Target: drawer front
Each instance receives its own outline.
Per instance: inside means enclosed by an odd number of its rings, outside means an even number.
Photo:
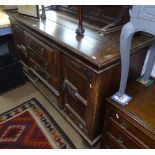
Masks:
[[[155,146],[155,140],[154,140],[150,137],[147,135],[146,136],[146,132],[142,131],[137,125],[131,123],[131,121],[126,119],[126,116],[124,119],[124,117],[120,111],[119,110],[115,111],[117,110],[113,110],[115,109],[111,107],[110,110],[110,119],[112,118],[114,120],[119,124],[120,124],[120,125],[122,129],[127,131],[131,133],[132,135],[136,137],[146,145],[146,147],[150,148],[154,148]]]
[[[65,107],[67,105],[71,106],[69,107],[72,108],[74,112],[72,113],[77,116],[78,116],[78,118],[84,122],[85,122],[86,107],[87,106],[85,106],[79,101],[77,100],[79,99],[77,99],[70,94],[66,94]]]
[[[85,128],[85,124],[80,118],[79,120],[78,115],[76,118],[75,114],[72,113],[74,113],[70,107],[69,109],[69,105],[65,104],[67,105],[64,107],[64,109],[66,113],[71,119],[75,125],[79,128],[79,130],[83,131],[86,135],[88,135],[88,131],[86,127]]]
[[[128,134],[124,132],[125,131],[121,129],[115,122],[116,121],[110,120],[109,121],[109,127],[108,132],[115,137],[116,141],[122,145],[123,145],[127,148],[132,149],[145,148],[144,146],[139,143],[139,141],[137,141],[137,139]]]
[[[55,90],[57,92],[58,88],[58,81],[54,78],[46,71],[37,63],[31,58],[30,58],[29,62],[30,60],[30,67],[36,72],[38,72],[36,73],[40,75],[38,76],[40,76],[49,84],[53,87],[54,87],[54,90],[52,89],[55,93]],[[59,93],[56,93],[57,94]]]
[[[89,99],[90,99],[89,95],[92,88],[90,88],[91,78],[91,71],[83,65],[80,63],[66,56],[63,56],[63,83],[62,87],[64,91],[64,106],[69,105],[73,110],[75,115],[86,123],[87,113],[88,115]]]
[[[90,102],[90,95],[93,89],[91,86],[92,80],[93,82],[94,73],[88,68],[81,63],[65,55],[63,55],[63,79],[62,90],[63,88],[64,105],[65,109],[67,109],[71,113],[73,117],[69,116],[74,122],[74,116],[81,124],[82,123],[88,130],[88,122],[90,121],[88,117],[89,115],[91,104],[89,104]],[[78,122],[76,125],[78,126]]]
[[[87,105],[83,103],[84,101],[82,103],[81,99],[82,100],[78,93],[78,89],[72,85],[69,81],[65,80],[63,84],[63,89],[65,92],[65,106],[68,105],[69,105],[69,107],[73,109],[72,111],[73,111],[72,113],[74,114],[83,121],[85,121],[85,117]],[[66,107],[67,109],[68,107],[68,106]]]
[[[56,64],[57,62],[57,57],[58,51],[57,49],[53,47],[53,48],[48,46],[36,38],[35,38],[31,35],[29,33],[25,32],[25,36],[27,43],[26,41],[28,48],[30,48],[31,49],[44,58],[49,62],[53,64]]]
[[[91,86],[90,84],[93,78],[93,72],[82,64],[77,61],[76,61],[69,57],[65,56],[63,56],[63,72],[64,80],[68,80],[73,86],[77,88],[79,96],[81,96],[81,102],[85,103],[83,104],[87,103],[87,102],[89,98],[89,91],[91,90]]]
[[[119,142],[117,140],[113,135],[108,132],[107,132],[105,136],[106,146],[105,144],[104,148],[117,149],[126,149],[126,147]]]
[[[57,65],[56,65],[52,63],[47,59],[46,59],[38,54],[38,53],[33,51],[32,49],[28,48],[27,50],[28,50],[30,54],[31,52],[31,58],[37,63],[45,70],[52,76],[56,78],[57,76]]]
[[[46,80],[49,75],[37,64],[34,60],[30,58],[30,67],[44,79]]]

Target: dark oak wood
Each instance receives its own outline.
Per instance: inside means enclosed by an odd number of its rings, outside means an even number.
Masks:
[[[11,13],[11,15],[9,11],[10,20],[12,18],[17,21],[30,30],[34,32],[32,33],[37,33],[40,38],[44,40],[50,40],[55,46],[59,44],[59,48],[61,48],[63,52],[67,52],[67,54],[73,54],[77,57],[82,58],[93,67],[99,70],[100,71],[107,67],[106,64],[111,65],[115,63],[120,59],[119,46],[119,41],[120,31],[115,32],[108,35],[100,36],[97,31],[92,30],[89,28],[87,28],[84,37],[80,36],[75,37],[75,33],[74,31],[76,28],[76,24],[73,23],[68,21],[64,18],[63,19],[63,20],[60,18],[60,22],[62,20],[61,24],[58,23],[58,25],[55,20],[49,20],[49,19],[42,21],[33,20],[33,19],[26,17],[22,17],[20,16],[16,13]],[[150,39],[149,41],[149,37],[145,35],[141,35],[134,38],[132,49],[133,51],[132,55],[136,50],[138,47],[138,50],[140,46],[142,48],[148,45],[149,45],[152,40]],[[55,17],[59,19],[59,16],[58,15]],[[67,26],[67,28],[65,24],[69,25]],[[45,37],[40,37],[43,36]]]
[[[132,82],[134,83],[129,84],[127,88],[127,94],[131,95],[133,98],[126,106],[122,106],[115,102],[111,99],[107,99],[106,109],[106,113],[104,123],[104,131],[102,141],[101,148],[106,148],[107,144],[110,148],[116,148],[114,149],[121,148],[155,148],[155,103],[155,94],[154,96],[155,88],[155,84],[151,85],[152,86],[147,87],[137,82]],[[109,133],[112,135],[114,140],[117,145],[114,146],[113,144],[108,142],[108,138]],[[120,140],[121,137],[121,142]]]
[[[87,28],[84,36],[83,37],[75,35],[76,24],[67,20],[67,17],[63,18],[56,13],[57,21],[48,19],[50,15],[47,11],[47,19],[38,21],[27,17],[21,17],[15,12],[9,13],[14,36],[15,45],[17,50],[16,54],[18,58],[23,64],[23,69],[26,75],[42,92],[46,96],[52,96],[51,93],[55,96],[56,100],[54,99],[57,104],[53,104],[83,137],[90,145],[94,145],[101,137],[101,130],[103,118],[103,114],[105,110],[105,98],[115,92],[118,88],[120,77],[120,65],[119,42],[120,31],[106,35],[101,36],[95,31]],[[129,82],[133,80],[139,76],[141,71],[147,50],[152,41],[150,36],[140,34],[134,37],[132,46],[131,59]],[[42,89],[42,87],[47,87],[49,91],[46,94]],[[44,85],[40,87],[41,83]]]

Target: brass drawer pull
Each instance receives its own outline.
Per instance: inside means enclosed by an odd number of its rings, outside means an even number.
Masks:
[[[129,126],[125,123],[122,123],[123,130],[124,128],[126,130],[128,127]]]
[[[116,140],[120,143],[123,144],[124,142],[123,138],[121,137],[120,137]]]

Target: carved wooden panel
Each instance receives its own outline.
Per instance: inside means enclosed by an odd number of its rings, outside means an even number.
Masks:
[[[91,81],[93,77],[93,75],[92,71],[85,67],[81,64],[70,58],[66,56],[63,56],[63,82],[62,86],[64,94],[64,104],[65,108],[69,110],[79,121],[80,122],[85,126],[88,118],[87,117],[89,111],[88,106],[89,102],[90,90],[90,82],[88,81]],[[80,127],[79,123],[78,126]]]

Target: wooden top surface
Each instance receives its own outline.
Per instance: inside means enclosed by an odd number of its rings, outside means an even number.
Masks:
[[[138,121],[138,119],[143,120],[145,124],[146,122],[146,126],[150,127],[154,132],[155,134],[155,83],[148,87],[147,87],[142,84],[138,82],[132,82],[127,88],[126,94],[130,95],[133,99],[125,106],[121,106],[117,103],[111,99],[108,99],[109,101],[117,106],[123,110],[124,110],[130,113],[135,117],[136,116]]]
[[[15,19],[21,23],[32,28],[32,29],[37,31],[57,42],[62,46],[71,51],[75,54],[85,59],[94,65],[98,68],[102,68],[108,64],[112,64],[116,62],[120,59],[119,46],[119,41],[120,33],[118,30],[117,32],[101,36],[98,32],[91,29],[92,28],[85,27],[85,32],[83,38],[82,36],[78,36],[75,34],[75,30],[77,27],[77,21],[66,16],[60,15],[57,13],[53,11],[49,11],[48,13],[47,11],[47,19],[45,20],[36,20],[25,16],[25,17],[20,15],[16,12],[8,12],[8,14],[11,18]],[[134,49],[145,46],[149,44],[151,40],[148,36],[141,35],[136,37],[135,37],[133,42],[132,49]]]

